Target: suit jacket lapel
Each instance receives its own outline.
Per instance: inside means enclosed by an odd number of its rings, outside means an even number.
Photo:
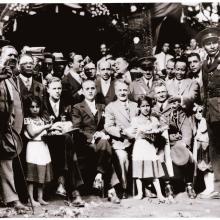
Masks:
[[[130,121],[130,117],[125,109],[125,108],[122,103],[118,100],[117,102],[119,110],[124,117]],[[129,107],[130,109],[130,106]]]
[[[100,104],[96,104],[97,111],[98,115],[98,120],[97,125],[98,125],[102,117],[102,113],[103,113],[102,109],[102,105]]]
[[[84,100],[81,104],[81,107],[84,108],[85,112],[92,118],[94,119],[94,116],[91,111],[89,107],[85,101]]]
[[[183,81],[182,79],[180,91],[180,94],[181,96],[189,85],[190,84],[189,81],[184,79]]]

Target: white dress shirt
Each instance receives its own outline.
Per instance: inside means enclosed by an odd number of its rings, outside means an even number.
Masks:
[[[95,100],[94,101],[90,101],[86,99],[85,100],[85,101],[88,105],[93,115],[95,115],[97,111],[96,107]]]
[[[33,78],[32,77],[28,77],[30,78],[23,76],[25,75],[20,74],[19,76],[22,81],[27,89],[30,90],[32,84]]]
[[[59,112],[60,100],[56,102],[55,102],[51,99],[49,99],[51,105],[55,115],[56,115],[57,118],[59,116]]]
[[[111,79],[110,77],[108,80],[103,80],[101,77],[101,89],[104,96],[106,96],[110,87]]]

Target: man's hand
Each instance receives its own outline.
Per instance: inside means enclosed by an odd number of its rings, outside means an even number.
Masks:
[[[168,103],[179,102],[180,104],[181,100],[181,96],[176,95],[178,96],[173,96],[168,99]]]
[[[0,81],[7,79],[11,77],[13,73],[12,69],[8,66],[4,67],[3,67],[0,74]]]

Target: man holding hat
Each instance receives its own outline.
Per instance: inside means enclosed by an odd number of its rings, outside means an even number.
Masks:
[[[169,178],[172,178],[176,183],[180,181],[186,184],[186,190],[189,198],[195,198],[195,193],[192,186],[194,170],[195,166],[192,159],[192,153],[190,152],[190,148],[192,140],[193,133],[191,120],[186,115],[177,101],[173,101],[172,98],[169,98],[167,89],[165,84],[157,83],[154,88],[156,103],[154,107],[153,106],[153,111],[155,114],[160,116],[161,123],[163,123],[169,126],[168,135],[169,133],[170,152],[170,156],[173,164],[169,164],[165,154],[166,165],[169,176]],[[173,175],[172,175],[172,166],[173,168]],[[170,183],[167,180],[166,184]]]
[[[201,43],[207,53],[207,57],[202,66],[203,73],[204,97],[204,101],[205,109],[204,113],[206,117],[208,129],[210,149],[210,158],[212,163],[215,179],[214,191],[208,196],[211,198],[220,198],[220,137],[219,133],[220,129],[220,104],[219,106],[220,100],[220,54],[219,50],[220,42],[219,44],[220,29],[216,27],[208,28],[200,32],[197,36],[198,41]]]
[[[136,101],[140,98],[144,97],[146,95],[152,98],[153,98],[154,94],[154,89],[153,89],[156,82],[158,82],[159,81],[154,78],[154,69],[155,71],[154,63],[156,59],[152,56],[148,56],[150,57],[144,57],[138,60],[139,64],[139,69],[143,75],[141,78],[138,78],[131,83],[130,86],[131,93],[132,99]]]

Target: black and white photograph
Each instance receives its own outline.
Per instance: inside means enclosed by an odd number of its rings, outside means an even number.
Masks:
[[[185,1],[175,2],[152,1],[82,2],[41,2],[0,3],[0,218],[183,218],[220,217],[220,55],[220,2]]]

